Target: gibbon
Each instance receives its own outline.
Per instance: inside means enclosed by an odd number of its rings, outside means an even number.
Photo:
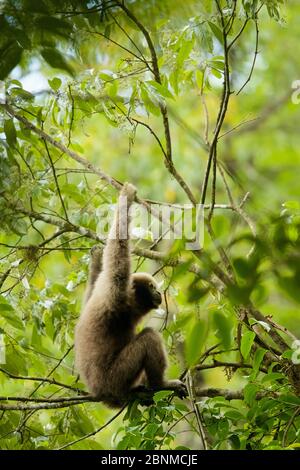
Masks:
[[[132,184],[125,183],[121,191],[110,232],[102,255],[102,250],[95,246],[91,251],[91,263],[84,307],[75,330],[75,346],[76,366],[91,395],[112,407],[122,406],[128,399],[132,390],[136,387],[144,386],[151,389],[164,388],[175,390],[181,395],[185,394],[185,385],[179,380],[166,381],[164,375],[167,364],[166,353],[160,335],[151,328],[145,328],[137,335],[135,331],[136,326],[143,316],[160,305],[162,297],[152,276],[146,273],[131,273],[128,227],[129,223],[129,210],[135,198],[136,190]]]

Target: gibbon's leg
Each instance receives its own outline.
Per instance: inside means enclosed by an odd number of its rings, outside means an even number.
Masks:
[[[129,183],[125,183],[121,191],[115,213],[114,218],[104,250],[103,257],[103,274],[102,278],[106,287],[110,293],[110,303],[112,308],[119,307],[122,302],[126,300],[127,296],[127,289],[129,284],[130,272],[130,261],[129,238],[128,225],[129,227],[129,210],[135,198],[136,188]]]
[[[157,332],[150,328],[146,328],[134,338],[120,353],[110,371],[110,386],[112,393],[119,397],[127,395],[135,384],[136,380],[144,370],[147,378],[147,386],[151,388],[160,387],[165,384],[164,379],[164,374],[167,364],[166,356],[161,338]]]
[[[102,263],[103,247],[99,246],[100,245],[96,245],[91,248],[90,253],[90,261],[88,278],[86,290],[84,299],[84,303],[88,303],[87,302],[91,296],[94,288],[95,283],[102,269]]]
[[[156,331],[151,328],[145,328],[139,335],[140,339],[144,344],[146,352],[144,362],[144,367],[147,380],[147,385],[151,388],[155,388],[164,385],[164,374],[167,367],[167,358],[165,350],[160,335]]]

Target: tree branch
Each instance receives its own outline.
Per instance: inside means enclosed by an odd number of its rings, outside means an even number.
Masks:
[[[214,180],[215,178],[216,166],[217,154],[217,147],[219,135],[226,115],[229,100],[231,92],[230,89],[230,82],[229,53],[229,49],[227,43],[227,35],[224,20],[223,14],[219,4],[217,0],[216,1],[217,7],[221,16],[222,24],[223,43],[224,55],[224,74],[223,91],[219,109],[217,120],[214,131],[213,137],[209,147],[209,152],[207,165],[202,188],[201,197],[201,204],[204,205],[205,203],[207,190],[211,167],[213,160],[215,160],[214,171]],[[212,214],[214,203],[214,194],[213,199],[212,208],[210,213]]]
[[[15,405],[6,404],[0,403],[0,410],[7,411],[22,411],[31,410],[31,411],[35,410],[54,409],[58,409],[72,406],[81,404],[87,401],[93,401],[91,400],[83,399],[77,400],[75,397],[73,400],[69,400],[65,401],[61,400],[60,402],[39,403],[27,404],[19,403]]]
[[[205,397],[210,398],[219,397],[217,396],[223,397],[227,400],[244,400],[244,394],[242,390],[236,391],[225,389],[209,388],[203,389],[198,386],[195,390],[195,393],[198,398]],[[256,395],[256,400],[259,400],[266,396],[271,396],[275,398],[279,396],[279,394],[275,392],[269,391],[264,392],[258,392]]]
[[[0,401],[17,401],[22,402],[15,405],[0,403],[0,410],[13,410],[17,411],[51,409],[58,409],[82,404],[91,402],[92,403],[98,403],[102,401],[89,396],[67,397],[43,399],[23,397],[0,397]],[[204,389],[200,387],[196,387],[194,391],[195,398],[199,398],[206,397],[211,398],[219,396],[223,397],[227,400],[244,400],[244,395],[243,391],[235,391],[226,389],[208,388]],[[165,388],[155,390],[151,390],[140,392],[134,392],[131,397],[131,399],[138,399],[145,400],[145,396],[150,400],[155,391],[166,390]],[[278,392],[268,391],[263,392],[259,392],[255,395],[257,400],[261,399],[266,396],[271,396],[275,398],[279,397]],[[122,409],[118,413],[122,412],[128,404],[127,402]],[[23,402],[30,402],[27,404],[23,404]]]
[[[215,368],[220,367],[236,369],[242,368],[249,369],[253,369],[253,365],[251,364],[243,363],[225,362],[214,360],[212,364],[199,364],[194,367],[194,369],[198,371],[201,370],[206,370]],[[262,372],[267,373],[268,371],[265,367],[261,367],[258,369]]]
[[[249,82],[251,79],[255,66],[258,53],[259,32],[258,25],[258,21],[256,17],[255,22],[256,35],[255,46],[255,50],[252,64],[249,75],[245,82],[236,94],[239,95],[241,92]]]

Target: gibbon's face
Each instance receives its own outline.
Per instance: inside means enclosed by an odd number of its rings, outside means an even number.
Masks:
[[[148,312],[152,309],[158,308],[162,301],[162,295],[158,290],[156,281],[152,276],[146,273],[134,273],[132,276],[132,285],[134,293],[135,302],[144,312]]]

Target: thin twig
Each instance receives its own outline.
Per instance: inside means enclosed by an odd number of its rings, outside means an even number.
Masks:
[[[159,105],[163,121],[166,145],[166,149],[164,153],[165,157],[164,161],[166,167],[186,193],[190,201],[196,206],[197,202],[191,190],[185,181],[175,168],[172,156],[172,149],[170,129],[167,106],[164,102],[160,102]],[[157,57],[154,45],[149,32],[133,13],[132,11],[128,9],[124,3],[116,0],[117,4],[136,25],[142,33],[147,43],[150,52],[154,78],[157,83],[161,85],[162,84]]]
[[[216,156],[218,140],[221,129],[226,115],[229,100],[231,92],[230,90],[230,86],[229,57],[228,53],[229,49],[227,43],[227,37],[224,20],[223,13],[217,0],[215,0],[220,14],[222,23],[222,27],[224,55],[224,79],[222,96],[220,104],[219,111],[212,140],[210,144],[209,151],[208,160],[201,193],[201,205],[205,204],[207,190],[211,167],[213,161],[217,158]],[[213,211],[213,205],[212,203],[211,216]]]
[[[208,446],[205,433],[204,428],[202,417],[198,405],[195,398],[194,387],[191,372],[190,374],[190,370],[187,375],[187,387],[190,401],[193,408],[198,425],[200,438],[201,438],[202,445],[202,449],[204,450],[208,450]]]
[[[143,63],[149,68],[149,65],[147,61],[143,58],[139,56],[132,51],[116,41],[102,33],[98,31],[95,31],[87,30],[88,33],[100,36],[128,53]]]
[[[61,387],[68,389],[73,391],[82,393],[82,390],[63,383],[56,380],[42,377],[24,376],[13,374],[3,368],[0,368],[0,372],[4,373],[4,374],[13,379],[22,380],[34,381],[38,381],[43,383],[47,383]]]
[[[251,79],[255,66],[258,53],[259,34],[258,23],[257,17],[255,20],[256,36],[255,50],[252,64],[249,75],[242,87],[239,90],[236,94],[239,95],[244,88]]]
[[[94,431],[88,434],[70,442],[56,449],[57,450],[62,450],[83,440],[93,436],[97,434],[105,428],[110,424],[119,416],[120,416],[127,406],[127,404],[126,404],[111,418],[103,425]]]
[[[288,423],[284,431],[282,439],[282,447],[285,448],[286,446],[286,442],[288,435],[288,433],[295,419],[300,413],[300,407],[297,407],[295,411],[288,422]]]
[[[61,202],[62,207],[65,215],[66,221],[70,222],[69,221],[69,219],[66,207],[63,199],[58,181],[55,167],[52,159],[51,154],[49,150],[48,145],[46,140],[44,140],[44,144],[49,160],[52,171],[53,176],[55,183],[56,189],[58,193],[59,198]]]

